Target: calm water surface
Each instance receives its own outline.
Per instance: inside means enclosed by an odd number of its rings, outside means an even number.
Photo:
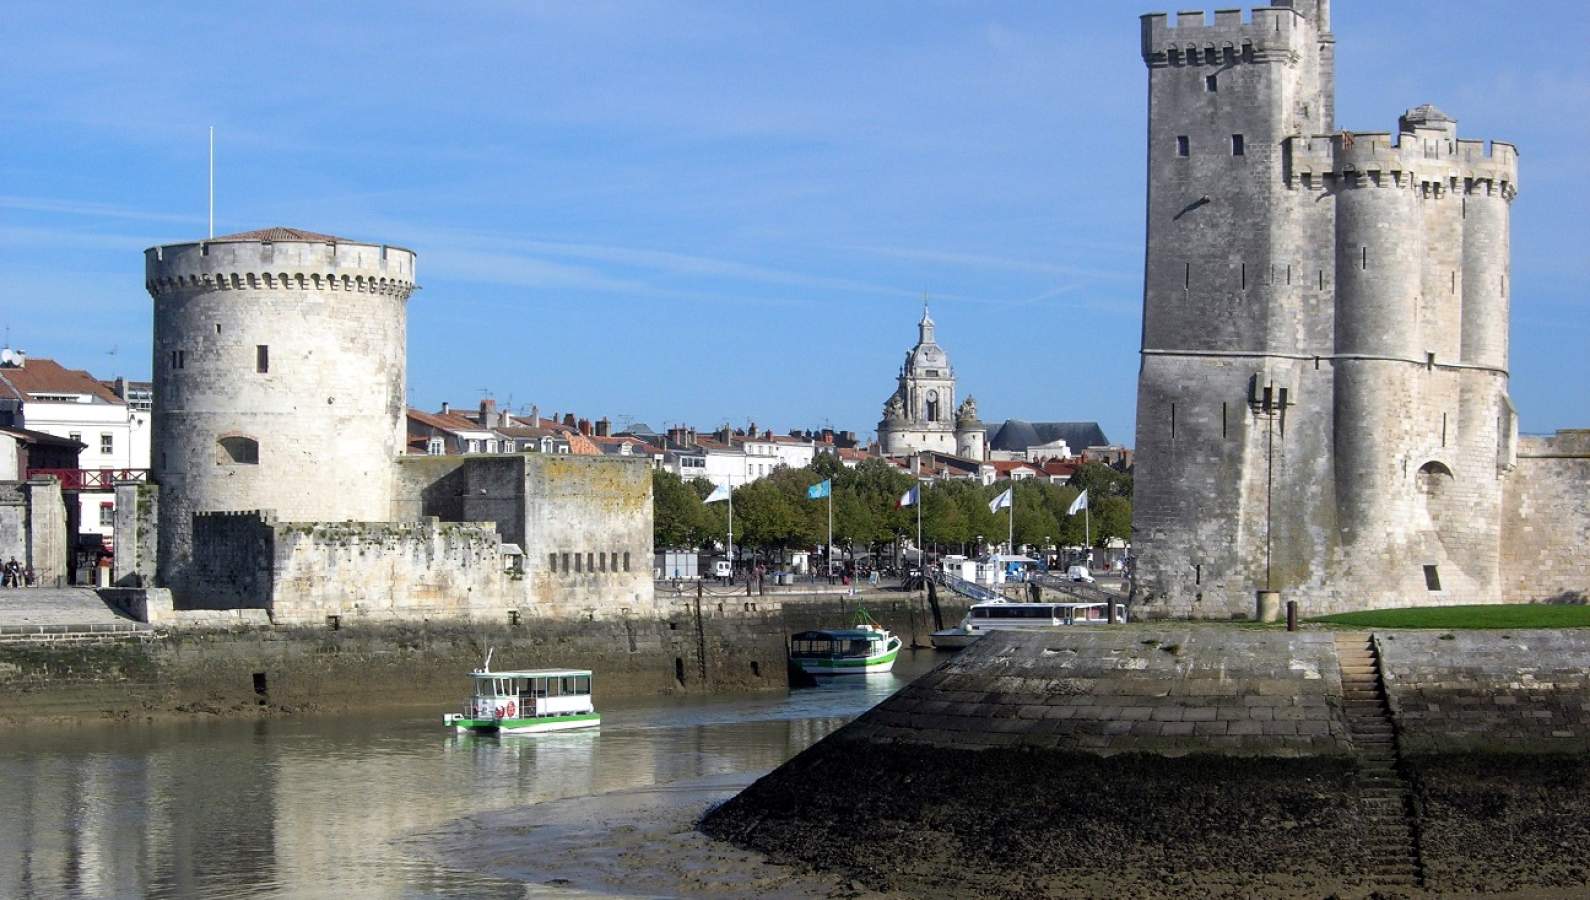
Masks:
[[[448,733],[435,713],[71,729],[52,733],[0,735],[0,897],[524,896],[525,885],[457,870],[415,856],[402,839],[408,835],[478,827],[463,818],[475,813],[705,776],[771,769],[944,660],[928,651],[903,651],[892,675],[847,679],[768,698],[658,699],[603,704],[600,731],[477,739]],[[468,681],[460,677],[460,700]]]

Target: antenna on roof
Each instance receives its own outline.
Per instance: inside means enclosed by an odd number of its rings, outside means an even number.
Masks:
[[[208,181],[208,224],[209,238],[214,239],[214,128],[212,124],[209,128],[209,158]]]

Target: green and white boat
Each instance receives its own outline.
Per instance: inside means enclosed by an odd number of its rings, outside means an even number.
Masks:
[[[860,675],[890,672],[903,643],[901,639],[885,629],[862,608],[857,611],[855,624],[851,628],[800,632],[791,637],[790,654],[792,661],[810,675]]]
[[[461,713],[444,714],[444,724],[462,733],[486,734],[551,732],[600,726],[600,718],[592,703],[592,672],[584,669],[543,669],[491,672],[489,652],[485,667],[470,674],[473,690]]]

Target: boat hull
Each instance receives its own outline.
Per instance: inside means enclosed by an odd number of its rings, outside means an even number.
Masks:
[[[849,659],[821,658],[794,658],[794,663],[807,673],[816,676],[866,675],[889,672],[896,660],[899,650],[899,642],[894,642],[892,648],[884,653],[869,657]]]
[[[600,726],[600,714],[583,714],[520,718],[473,718],[451,714],[444,717],[444,724],[451,726],[460,733],[485,734],[524,734],[560,731],[596,727]]]
[[[965,649],[983,636],[982,634],[970,633],[965,632],[960,629],[947,629],[934,632],[931,636],[931,645],[937,649],[954,650]]]

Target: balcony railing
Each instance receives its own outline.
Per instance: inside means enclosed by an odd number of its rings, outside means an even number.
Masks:
[[[27,472],[28,478],[53,477],[61,483],[62,490],[71,491],[109,491],[117,484],[126,483],[148,483],[149,469],[70,469],[28,468]]]

